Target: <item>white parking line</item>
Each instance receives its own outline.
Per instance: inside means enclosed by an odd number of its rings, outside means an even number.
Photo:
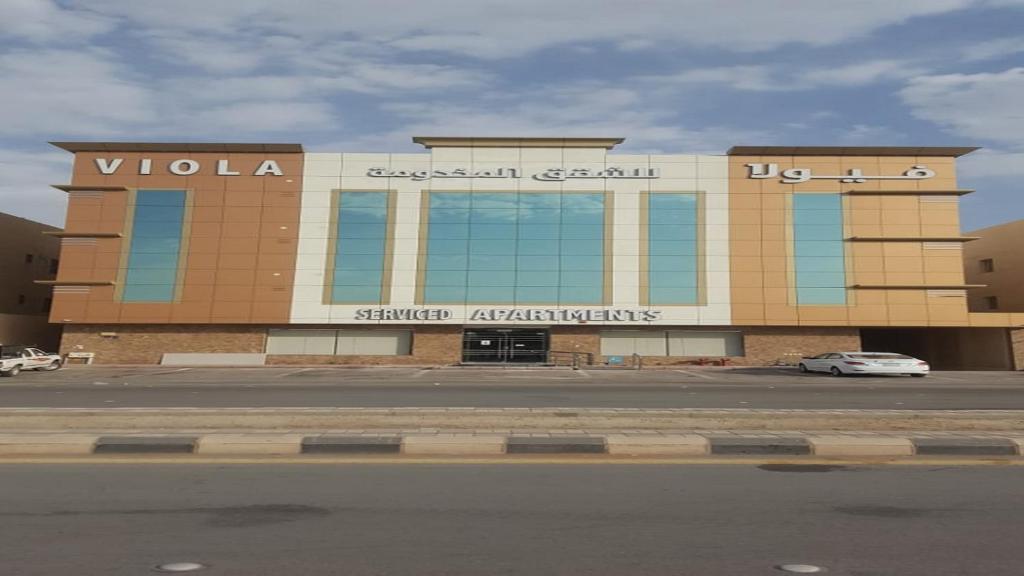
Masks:
[[[704,379],[710,380],[714,379],[712,376],[684,370],[680,370],[676,369],[678,370],[673,370],[676,372],[693,376]]]
[[[317,368],[310,368],[308,367],[297,370],[280,374],[277,377],[279,378],[293,375],[298,374],[312,370],[314,370]]]

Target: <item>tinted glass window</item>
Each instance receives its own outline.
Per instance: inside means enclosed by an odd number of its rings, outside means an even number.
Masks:
[[[383,292],[383,277],[388,229],[388,192],[342,191],[338,198],[334,244],[333,277],[331,285],[331,303],[381,303]]]
[[[603,300],[604,256],[604,194],[599,193],[431,192],[429,201],[424,298],[427,303],[566,304],[600,304]]]
[[[126,302],[170,302],[175,299],[187,195],[184,190],[138,190],[135,195],[131,236],[122,294],[122,300]]]
[[[843,229],[842,200],[839,194],[805,194],[793,194],[794,261],[796,281],[796,296],[798,305],[842,305],[846,303],[846,280]]]
[[[648,260],[648,298],[651,305],[692,305],[698,303],[698,224],[697,195],[690,193],[658,193],[648,195],[648,240],[647,244]]]

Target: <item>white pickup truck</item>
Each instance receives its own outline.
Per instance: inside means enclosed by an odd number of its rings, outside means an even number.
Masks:
[[[62,359],[59,355],[46,353],[36,348],[20,346],[0,346],[0,377],[14,377],[23,370],[58,370],[62,365]]]

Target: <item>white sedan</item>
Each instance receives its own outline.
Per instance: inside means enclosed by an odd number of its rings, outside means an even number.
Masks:
[[[841,376],[849,374],[909,374],[914,377],[923,377],[929,373],[929,366],[927,362],[903,354],[876,352],[830,352],[811,357],[803,357],[798,366],[800,372],[827,372],[835,376]]]

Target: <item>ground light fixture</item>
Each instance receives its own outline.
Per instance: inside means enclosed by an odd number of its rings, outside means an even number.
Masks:
[[[173,563],[168,563],[157,565],[154,569],[161,572],[168,572],[172,573],[197,571],[207,568],[205,564],[190,562],[175,562]]]

